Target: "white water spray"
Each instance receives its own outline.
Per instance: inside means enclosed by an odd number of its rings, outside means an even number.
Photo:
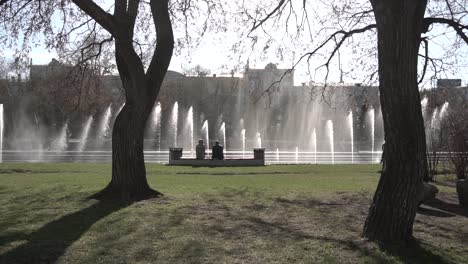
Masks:
[[[224,148],[223,150],[225,154],[226,152],[227,147],[226,144],[226,138],[225,123],[223,122],[220,128],[220,132],[221,136],[223,139],[223,144]]]
[[[313,145],[314,151],[314,163],[317,164],[317,139],[316,130],[314,127],[312,134]]]
[[[246,134],[245,136],[246,130],[244,129],[242,129],[241,132],[242,149],[242,157],[245,158],[245,148]]]
[[[178,146],[177,145],[177,138],[178,130],[177,132],[178,126],[178,102],[175,102],[173,108],[171,122],[172,120],[172,126],[174,138],[174,147]]]
[[[189,109],[187,116],[187,118],[186,122],[188,126],[190,136],[191,152],[192,157],[194,157],[194,133],[193,116],[193,108],[192,105]]]
[[[421,101],[421,107],[423,119],[426,120],[426,115],[427,115],[426,111],[427,111],[428,98],[426,97],[424,97]]]
[[[81,152],[84,150],[88,137],[91,126],[93,121],[93,117],[91,116],[89,116],[83,127],[82,133],[81,134],[80,139],[77,150]]]
[[[259,132],[257,132],[256,135],[256,139],[257,147],[260,148],[262,147],[262,143],[261,136]]]
[[[55,151],[65,151],[67,148],[67,142],[68,124],[68,119],[63,126],[57,138],[52,144],[52,145],[51,149]]]
[[[327,132],[329,140],[331,156],[331,161],[333,165],[334,163],[334,135],[333,124],[332,120],[328,120],[326,123]]]
[[[439,122],[441,122],[445,116],[446,116],[449,104],[448,102],[445,102],[442,106],[439,113]]]
[[[278,164],[279,162],[279,150],[277,147],[276,152],[276,160]]]
[[[153,111],[152,130],[157,136],[158,140],[158,147],[160,151],[161,143],[161,105],[158,101]]]
[[[350,134],[351,152],[351,163],[354,163],[354,138],[353,121],[353,113],[351,110],[347,118],[349,129]]]
[[[204,131],[206,140],[206,146],[210,146],[209,143],[209,131],[208,120],[205,120],[204,124],[203,122],[202,130]]]
[[[373,108],[369,110],[369,116],[371,132],[371,153],[372,159],[371,158],[372,162],[374,159],[375,137],[375,108],[374,110]]]
[[[98,127],[98,131],[97,138],[99,147],[103,145],[104,143],[105,137],[109,135],[110,129],[110,121],[112,108],[110,104],[109,106],[104,114],[101,119]]]
[[[298,148],[296,145],[295,150],[295,162],[297,165],[298,161],[299,152],[298,154]]]

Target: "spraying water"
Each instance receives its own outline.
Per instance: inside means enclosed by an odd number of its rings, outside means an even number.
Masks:
[[[354,139],[353,122],[353,113],[351,110],[347,118],[350,133],[351,151],[351,163],[354,163]]]
[[[330,148],[331,156],[331,161],[333,165],[334,163],[334,135],[333,124],[332,120],[328,120],[326,123],[327,132],[329,139]]]
[[[152,132],[153,130],[156,136],[157,134],[158,144],[159,149],[160,151],[161,143],[161,105],[158,101],[153,111],[152,130]]]
[[[314,127],[312,134],[313,145],[314,153],[314,163],[317,164],[317,139],[316,130]]]
[[[108,137],[108,135],[110,131],[110,126],[111,110],[111,105],[109,105],[109,106],[101,119],[99,124],[97,137],[99,148],[104,144],[104,140],[107,135]]]
[[[205,120],[204,124],[203,122],[202,130],[204,131],[206,138],[206,145],[209,146],[210,146],[209,143],[209,133],[208,120]]]
[[[449,104],[448,102],[445,102],[442,106],[439,113],[439,121],[440,123],[445,116],[446,116],[447,112],[447,111]]]
[[[178,120],[178,102],[175,102],[173,108],[171,122],[172,120],[172,126],[174,138],[174,146],[177,146],[177,138]]]
[[[3,113],[4,111],[3,104],[0,104],[0,162],[3,162],[3,141],[4,123],[4,117]]]
[[[432,129],[436,129],[438,125],[439,109],[440,108],[435,108],[432,115],[431,122],[431,127]]]
[[[295,159],[296,165],[298,162],[298,153],[299,155],[298,151],[298,147],[296,145],[295,150]]]
[[[93,121],[93,117],[91,116],[90,115],[85,124],[83,128],[82,133],[80,137],[80,139],[77,150],[81,152],[84,150],[88,137],[91,126]]]
[[[57,151],[65,151],[67,148],[67,141],[68,123],[68,119],[63,126],[59,135],[56,140],[55,139],[52,145],[52,150]]]
[[[279,150],[277,147],[276,152],[276,160],[279,164]]]
[[[425,119],[426,121],[426,115],[428,100],[429,99],[425,96],[421,101],[421,108],[424,121]]]
[[[192,105],[189,109],[187,116],[187,118],[186,122],[188,126],[190,136],[191,150],[191,154],[193,158],[194,154],[194,133],[193,116],[193,109]]]
[[[223,139],[223,142],[224,148],[223,150],[225,154],[226,152],[227,147],[226,144],[226,138],[225,123],[223,122],[220,128],[220,132]]]
[[[375,134],[375,111],[373,108],[369,110],[370,127],[371,129],[371,149],[372,161],[374,160],[374,156]]]
[[[259,132],[257,132],[256,135],[256,139],[257,147],[260,148],[262,147],[262,143],[261,136]]]
[[[242,149],[242,157],[245,158],[245,147],[246,135],[245,137],[246,130],[244,129],[242,129],[241,132]]]
[[[122,104],[119,108],[117,112],[117,114],[120,113],[125,105],[125,102],[123,103]]]

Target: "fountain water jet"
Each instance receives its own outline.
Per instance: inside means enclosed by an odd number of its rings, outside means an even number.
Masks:
[[[161,105],[158,101],[153,111],[153,112],[152,132],[153,130],[156,136],[157,134],[158,146],[159,150],[160,150],[161,144]]]
[[[424,121],[425,119],[426,121],[426,115],[428,100],[429,99],[425,96],[421,101],[421,108]]]
[[[298,151],[298,147],[296,145],[295,150],[295,159],[296,165],[298,162],[298,153],[299,155]]]
[[[226,152],[227,147],[226,144],[226,138],[225,123],[223,122],[220,128],[220,132],[223,139],[223,144],[224,148],[223,150],[225,154]]]
[[[63,126],[59,135],[54,141],[52,144],[52,145],[51,149],[55,151],[65,151],[67,148],[67,142],[68,124],[68,119]]]
[[[312,134],[313,145],[314,151],[314,163],[317,164],[317,139],[316,130],[314,127]]]
[[[435,108],[432,115],[431,122],[431,128],[435,130],[438,125],[439,109],[440,108]]]
[[[348,121],[348,124],[350,133],[351,151],[351,163],[354,163],[354,140],[353,123],[353,113],[351,110],[347,117]]]
[[[439,124],[446,115],[447,113],[447,111],[449,104],[448,102],[445,102],[442,106],[439,113]]]
[[[208,146],[210,146],[209,141],[209,131],[208,120],[204,120],[206,121],[203,123],[202,129],[205,133],[206,139],[206,146],[210,147]]]
[[[257,132],[256,135],[256,139],[257,147],[259,148],[263,147],[262,146],[261,136],[259,132]]]
[[[371,133],[371,160],[374,161],[374,157],[375,139],[375,110],[376,109],[372,108],[369,110],[369,114]]]
[[[108,136],[108,135],[110,131],[110,121],[112,110],[112,105],[109,105],[109,106],[104,114],[101,119],[98,128],[98,132],[97,136],[98,144],[98,149],[100,149],[104,144],[105,137]]]
[[[245,158],[245,147],[246,135],[245,137],[246,130],[244,129],[242,129],[241,132],[242,149],[242,157]]]
[[[177,138],[178,130],[177,132],[178,126],[178,102],[175,102],[173,108],[171,122],[172,120],[172,124],[174,139],[174,147],[178,146],[177,145]]]
[[[194,156],[194,134],[193,117],[193,107],[191,106],[188,111],[186,123],[188,126],[190,137],[191,155],[193,158]]]
[[[78,145],[77,150],[81,152],[83,151],[86,145],[86,144],[90,130],[93,121],[93,117],[91,116],[90,116],[89,117],[85,123],[85,124],[83,127],[82,133],[80,137],[80,140]]]
[[[333,165],[334,163],[334,135],[333,124],[332,120],[327,120],[326,124],[327,132],[329,139],[330,148],[331,154],[331,161]]]

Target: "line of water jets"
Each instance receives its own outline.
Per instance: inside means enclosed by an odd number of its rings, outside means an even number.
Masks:
[[[105,137],[109,135],[111,128],[112,105],[109,105],[99,123],[97,135],[99,145],[102,146]],[[91,128],[95,119],[90,115],[84,124],[76,150],[81,152],[85,150]],[[68,121],[66,121],[57,138],[52,145],[52,150],[57,151],[63,151],[67,149],[68,125]],[[190,107],[187,114],[186,123],[188,127],[190,138],[191,155],[194,156],[194,126],[193,107]],[[329,143],[332,164],[335,164],[334,139],[334,129],[332,120],[327,120],[326,125],[326,131]],[[175,102],[172,110],[171,119],[171,126],[173,130],[174,146],[177,146],[178,126],[178,118],[179,114],[178,103]],[[153,115],[151,127],[152,131],[161,131],[161,106],[158,101],[153,110]],[[352,163],[354,163],[354,142],[353,119],[353,113],[351,110],[347,116],[348,128],[349,126],[350,147]],[[445,116],[449,103],[445,103],[440,109],[436,108],[432,117],[432,126],[440,125],[440,120]],[[372,157],[374,157],[375,131],[375,110],[370,108],[369,113],[371,132],[371,147]],[[4,123],[3,118],[3,104],[0,104],[0,161],[2,160]],[[242,157],[245,158],[246,140],[246,130],[244,127],[244,120],[240,119],[241,129]],[[311,136],[314,156],[314,163],[317,163],[317,135],[316,128],[313,128]],[[202,126],[202,132],[208,145],[210,144],[209,129],[208,120],[205,120]],[[227,143],[226,138],[226,125],[223,121],[219,129],[225,151]],[[260,133],[256,131],[255,138],[255,144],[257,148],[262,148],[262,138]],[[424,98],[421,103],[424,114],[427,104],[427,98]],[[299,147],[295,148],[295,159],[297,163],[299,159]],[[124,103],[118,108],[117,114],[124,108]],[[279,149],[276,149],[276,156],[278,162],[279,160]],[[159,148],[161,144],[161,138],[159,135],[158,142]]]

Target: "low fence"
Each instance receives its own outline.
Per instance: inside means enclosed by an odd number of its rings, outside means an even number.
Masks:
[[[364,164],[379,163],[381,158],[381,152],[374,152],[366,151],[350,153],[352,152],[322,152],[292,151],[265,151],[265,160],[266,164],[350,164],[354,163],[359,164]],[[3,154],[2,158],[3,162],[81,162],[85,163],[87,162],[94,163],[111,162],[112,158],[112,151],[46,151],[30,150],[26,151],[8,150],[3,150]],[[169,157],[169,150],[158,151],[152,150],[144,150],[145,161],[151,163],[168,163]],[[225,152],[225,159],[253,159],[254,155],[252,150],[244,151],[229,151]],[[182,158],[194,158],[196,154],[191,151],[183,150]],[[209,149],[205,158],[209,159],[212,155]]]

